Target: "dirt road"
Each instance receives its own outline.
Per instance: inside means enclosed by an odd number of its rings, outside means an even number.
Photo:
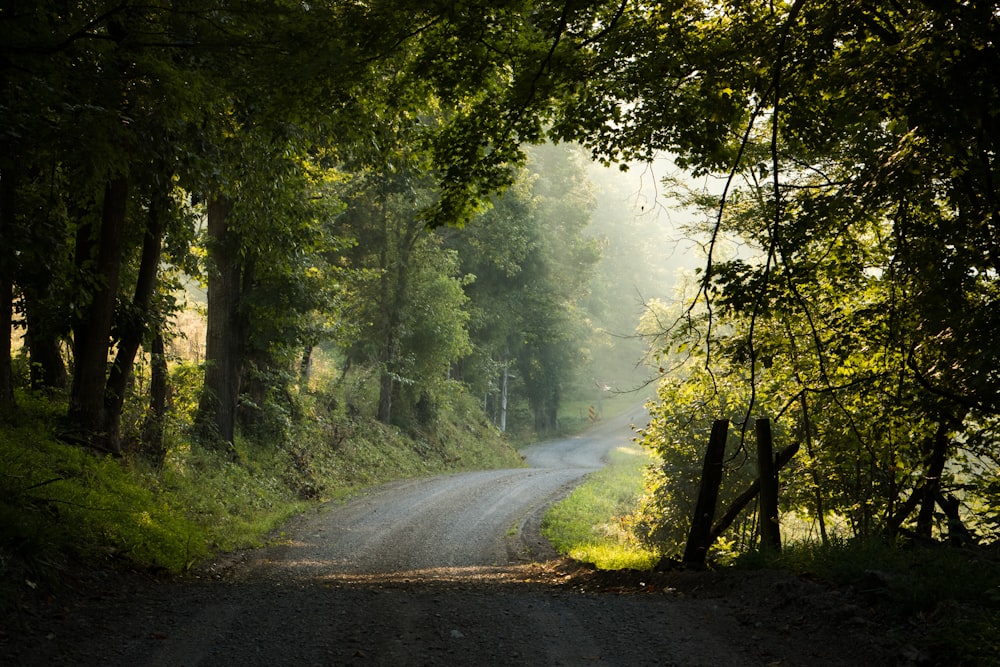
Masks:
[[[639,410],[601,424],[584,435],[545,443],[522,450],[527,468],[475,472],[399,482],[385,486],[342,506],[322,508],[316,515],[304,518],[291,529],[295,536],[287,546],[255,553],[253,566],[243,573],[253,577],[260,576],[259,567],[266,563],[270,575],[304,580],[349,574],[408,573],[412,577],[434,577],[453,568],[511,565],[551,554],[539,543],[536,525],[552,501],[569,490],[591,472],[601,467],[607,451],[629,442],[632,432],[630,425],[644,416]]]
[[[88,597],[33,623],[33,635],[7,647],[0,664],[184,665],[719,665],[855,665],[886,661],[895,651],[863,608],[845,594],[779,575],[732,578],[721,575],[599,575],[555,558],[538,534],[537,525],[547,505],[601,465],[603,454],[632,437],[627,424],[641,417],[629,414],[583,436],[536,446],[524,452],[529,468],[471,473],[389,484],[342,505],[324,507],[289,524],[282,543],[220,563],[198,582],[110,581],[94,586]]]

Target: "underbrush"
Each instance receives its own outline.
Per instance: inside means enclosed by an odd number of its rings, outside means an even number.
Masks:
[[[590,474],[586,481],[550,510],[543,521],[542,531],[557,550],[578,561],[594,564],[598,569],[650,569],[659,561],[659,554],[641,545],[628,530],[626,517],[632,512],[642,491],[643,470],[651,461],[649,455],[636,445],[620,447],[609,454],[607,467]]]

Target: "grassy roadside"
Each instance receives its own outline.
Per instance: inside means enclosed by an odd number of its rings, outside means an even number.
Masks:
[[[660,555],[639,543],[625,525],[625,517],[634,510],[638,499],[643,491],[643,472],[654,459],[636,443],[618,448],[610,453],[606,467],[588,476],[586,480],[565,498],[550,509],[543,521],[542,532],[558,551],[576,560],[594,565],[600,569],[650,569],[658,562]],[[603,401],[603,418],[609,419],[621,414],[635,406],[635,399],[630,396]],[[586,406],[578,406],[577,412],[585,414]]]
[[[884,630],[905,642],[907,664],[1000,665],[1000,553],[998,545],[957,549],[942,545],[904,549],[879,540],[831,540],[829,544],[790,540],[780,553],[754,551],[740,556],[730,568],[752,578],[754,569],[775,569],[851,591],[890,620]],[[590,475],[585,482],[547,513],[541,530],[559,551],[574,560],[591,564],[601,570],[647,570],[655,566],[661,556],[638,542],[628,531],[625,517],[633,511],[642,487],[642,470],[652,459],[637,444],[612,451],[608,467]]]
[[[459,396],[441,415],[432,433],[408,433],[364,418],[330,414],[319,400],[309,396],[299,398],[304,416],[285,439],[264,443],[238,440],[239,462],[183,441],[182,430],[176,432],[164,467],[156,470],[137,458],[116,459],[58,440],[63,403],[27,393],[18,396],[19,410],[15,422],[0,426],[0,612],[20,596],[54,589],[78,567],[120,566],[180,574],[214,553],[258,545],[291,516],[322,501],[346,498],[359,489],[402,478],[473,469],[522,466],[519,454]]]

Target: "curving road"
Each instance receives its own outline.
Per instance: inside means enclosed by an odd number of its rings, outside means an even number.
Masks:
[[[606,452],[630,439],[629,423],[645,417],[640,410],[592,429],[587,435],[538,445],[523,451],[528,468],[463,474],[389,484],[341,505],[329,505],[288,524],[285,543],[256,551],[201,580],[169,581],[130,578],[93,584],[90,594],[60,602],[47,613],[31,619],[16,641],[0,630],[0,664],[35,665],[69,664],[120,667],[359,665],[468,667],[556,665],[754,667],[774,664],[846,667],[862,664],[891,664],[887,653],[870,632],[856,639],[839,621],[857,612],[839,598],[821,598],[812,606],[798,606],[820,590],[794,582],[775,598],[772,587],[746,580],[742,593],[688,597],[663,580],[638,584],[644,595],[595,594],[581,585],[564,586],[560,560],[536,563],[546,556],[536,528],[546,507],[602,464]]]
[[[522,451],[527,468],[472,472],[399,482],[380,487],[345,504],[326,507],[293,527],[289,544],[260,553],[256,564],[279,570],[294,578],[334,577],[340,575],[407,573],[413,576],[432,576],[458,568],[509,565],[538,556],[537,523],[550,504],[602,465],[607,452],[630,441],[632,433],[631,425],[643,419],[646,413],[641,407],[594,427],[584,435],[534,445]]]

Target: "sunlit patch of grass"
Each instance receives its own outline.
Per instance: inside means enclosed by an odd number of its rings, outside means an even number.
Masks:
[[[659,555],[643,548],[618,544],[606,544],[587,544],[571,550],[567,555],[578,561],[590,563],[601,570],[621,570],[625,569],[644,570],[651,570],[659,560]]]
[[[0,551],[38,574],[54,569],[62,554],[71,553],[87,559],[124,558],[145,566],[180,572],[208,553],[205,527],[178,507],[175,495],[165,491],[155,475],[141,464],[125,465],[117,459],[59,441],[55,436],[54,405],[43,399],[27,395],[20,397],[19,423],[0,430],[0,512],[4,517],[4,529],[0,534]]]
[[[600,569],[649,569],[655,565],[660,555],[639,543],[625,527],[625,517],[632,512],[642,491],[643,470],[653,459],[637,445],[621,447],[611,453],[607,467],[592,474],[566,498],[554,506],[546,516],[542,528],[543,533],[559,551],[577,560],[593,564]]]

